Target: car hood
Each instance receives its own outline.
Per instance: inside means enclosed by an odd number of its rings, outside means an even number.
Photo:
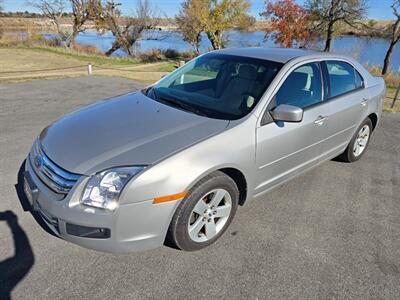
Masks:
[[[230,121],[213,119],[197,115],[168,106],[146,97],[140,91],[100,102],[66,115],[43,130],[40,136],[40,142],[45,153],[55,163],[69,172],[88,175],[111,167],[133,165],[150,165],[199,141],[224,130]]]

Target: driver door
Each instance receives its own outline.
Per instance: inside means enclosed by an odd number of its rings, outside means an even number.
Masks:
[[[318,163],[322,152],[322,141],[326,138],[327,130],[325,121],[328,114],[328,109],[327,104],[323,102],[323,86],[320,65],[318,62],[314,62],[305,64],[297,68],[289,74],[279,89],[274,98],[272,105],[268,105],[270,110],[282,104],[287,104],[299,107],[304,110],[303,121],[296,123],[277,121],[272,120],[266,124],[262,125],[256,129],[257,144],[256,149],[257,179],[256,194],[262,192]],[[269,114],[268,110],[264,113]]]

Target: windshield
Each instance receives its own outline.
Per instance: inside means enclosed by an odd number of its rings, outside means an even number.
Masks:
[[[168,105],[197,114],[213,118],[233,120],[241,118],[246,115],[254,108],[273,79],[281,68],[283,64],[275,62],[258,59],[228,55],[211,53],[200,57],[188,63],[184,66],[161,80],[154,86],[144,91],[147,96],[153,99]]]

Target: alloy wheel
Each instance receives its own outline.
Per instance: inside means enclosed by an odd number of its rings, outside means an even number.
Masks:
[[[192,210],[189,221],[188,228],[189,237],[195,242],[199,243],[208,241],[216,236],[224,227],[228,220],[232,210],[232,198],[227,190],[219,188],[209,192],[198,201]]]
[[[355,157],[357,157],[361,155],[364,151],[368,143],[368,142],[370,135],[370,128],[366,123],[360,130],[357,135],[353,148],[353,153]]]

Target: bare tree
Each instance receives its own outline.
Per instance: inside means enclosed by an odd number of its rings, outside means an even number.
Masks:
[[[0,0],[0,16],[3,14],[1,14],[4,9],[3,4],[3,0]],[[0,25],[0,37],[1,39],[4,33],[4,31],[1,24]]]
[[[84,31],[84,27],[85,22],[87,22],[90,16],[89,13],[89,4],[90,0],[69,0],[71,6],[73,18],[73,26],[69,41],[69,46],[72,47],[74,46],[76,38],[79,33]]]
[[[122,17],[120,9],[117,7],[121,5],[113,0],[106,1],[96,0],[91,0],[90,12],[96,23],[97,28],[102,31],[107,30],[111,31],[115,38],[111,48],[105,53],[108,56],[120,49],[126,51],[129,56],[136,56],[133,47],[137,42],[144,39],[149,40],[149,39],[154,40],[164,38],[165,36],[152,35],[151,33],[155,31],[159,31],[158,24],[160,19],[148,0],[137,0],[134,17]]]
[[[393,53],[393,51],[397,43],[399,42],[400,38],[400,0],[395,0],[391,6],[393,13],[396,18],[395,22],[391,25],[391,27],[390,44],[384,59],[384,63],[382,71],[382,75],[384,75],[388,72],[390,64],[391,57]]]
[[[63,0],[34,0],[28,1],[28,5],[29,5],[39,10],[45,17],[49,18],[55,27],[59,38],[64,41],[66,35],[65,31],[62,30],[60,25],[62,16],[65,11],[65,4]]]
[[[330,51],[335,28],[338,23],[344,23],[352,27],[355,27],[362,23],[358,22],[365,17],[367,9],[367,0],[307,0],[306,6],[311,16],[314,25],[312,29],[313,33],[325,35],[326,37],[324,51]]]

